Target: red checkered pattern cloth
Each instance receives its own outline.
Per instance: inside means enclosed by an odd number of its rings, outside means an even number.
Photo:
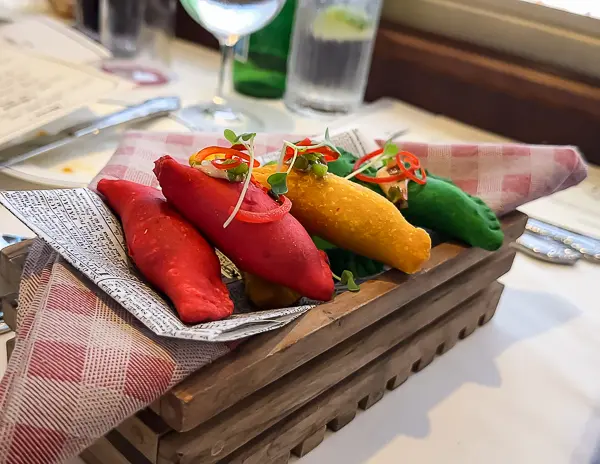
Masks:
[[[16,346],[6,373],[0,384],[0,463],[45,464],[63,461],[77,454],[98,438],[161,395],[192,372],[230,351],[227,345],[159,338],[150,332],[63,260],[42,241],[37,241],[32,248],[25,267],[19,297],[19,316]],[[506,145],[432,145],[403,143],[401,148],[414,152],[433,173],[450,178],[471,194],[480,195],[499,213],[507,212],[526,202],[576,184],[586,177],[586,167],[577,151],[567,147],[541,147]],[[124,178],[147,185],[157,185],[152,170],[154,160],[166,152],[183,162],[198,148],[226,142],[213,134],[171,134],[132,132],[127,134],[109,163],[91,185],[93,189],[100,178]],[[257,155],[279,149],[283,135],[257,137]]]
[[[401,142],[398,147],[419,156],[421,164],[433,174],[453,180],[459,187],[468,193],[481,198],[499,215],[505,214],[526,203],[578,184],[587,177],[587,167],[580,153],[574,147],[558,146],[503,144],[432,144]]]

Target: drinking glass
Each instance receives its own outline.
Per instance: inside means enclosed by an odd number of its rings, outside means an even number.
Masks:
[[[219,41],[221,52],[221,63],[216,94],[210,102],[188,107],[180,111],[179,115],[188,125],[198,128],[204,128],[208,125],[221,128],[226,127],[233,129],[259,130],[263,127],[260,119],[253,115],[234,107],[226,101],[226,94],[231,86],[231,70],[233,59],[233,48],[242,36],[248,35],[264,27],[278,14],[286,0],[180,0],[187,13],[199,24],[214,35]]]
[[[335,116],[352,112],[358,109],[362,103],[366,87],[370,65],[375,33],[378,25],[382,0],[298,0],[290,55],[288,63],[285,103],[290,110],[303,114],[320,116],[329,115]]]
[[[158,85],[167,83],[170,79],[170,54],[171,42],[174,35],[174,25],[176,5],[176,0],[101,0],[100,6],[101,18],[100,30],[101,42],[111,53],[113,58],[104,62],[101,67],[106,71],[120,75],[135,82],[139,85]]]

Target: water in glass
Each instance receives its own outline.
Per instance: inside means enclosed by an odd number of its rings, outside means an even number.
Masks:
[[[342,4],[338,1],[302,0],[297,10],[290,60],[288,64],[288,78],[286,88],[285,103],[291,109],[297,112],[312,114],[342,114],[354,111],[361,105],[364,96],[370,64],[375,32],[377,26],[381,3],[377,0],[360,0]]]

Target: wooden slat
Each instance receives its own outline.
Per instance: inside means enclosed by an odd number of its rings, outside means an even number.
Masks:
[[[81,459],[88,464],[130,464],[130,461],[123,456],[105,437],[102,437],[80,454]]]
[[[115,429],[153,464],[157,463],[158,448],[160,438],[171,430],[162,420],[162,419],[149,409],[146,409],[139,412],[126,420]]]
[[[9,286],[11,292],[18,292],[18,289],[21,275],[26,257],[33,240],[27,240],[25,241],[8,246],[0,250],[0,274]]]
[[[327,426],[321,426],[317,430],[306,437],[301,443],[297,445],[291,450],[293,455],[300,457],[304,456],[321,444],[321,443],[325,437]]]
[[[167,434],[159,446],[159,463],[169,463],[175,461],[183,463],[200,462],[209,464],[222,458],[253,438],[269,427],[363,366],[445,314],[452,308],[474,295],[509,270],[514,258],[515,250],[506,248],[490,256],[483,262],[425,294],[409,305],[367,328],[313,360],[247,398],[228,410],[188,432]]]
[[[188,431],[226,409],[256,391],[274,381],[368,326],[420,297],[427,292],[486,259],[493,254],[477,248],[466,248],[456,244],[446,243],[432,249],[431,258],[422,272],[411,276],[392,271],[361,286],[361,292],[354,294],[342,294],[332,302],[320,306],[310,311],[298,321],[278,331],[257,336],[240,346],[238,350],[193,374],[161,398],[160,415],[170,427],[178,431]],[[506,243],[512,242],[523,232],[527,217],[519,212],[514,212],[502,220]],[[359,310],[368,304],[368,310]]]
[[[272,456],[277,456],[291,449],[324,424],[335,422],[340,417],[349,417],[352,410],[355,414],[357,400],[370,394],[383,380],[393,377],[397,371],[410,371],[410,367],[418,358],[437,352],[437,347],[442,344],[453,346],[458,339],[458,335],[464,326],[480,320],[481,316],[486,315],[484,324],[493,313],[502,293],[503,286],[496,282],[485,289],[436,322],[390,350],[354,374],[330,389],[253,440],[249,443],[221,461],[222,464],[257,464],[270,461]]]
[[[6,342],[6,349],[7,363],[10,359],[13,351],[14,351],[15,343],[15,338],[12,338]]]
[[[17,300],[16,302],[17,294],[13,293],[2,298],[0,307],[4,315],[4,320],[11,330],[16,331],[17,309]]]

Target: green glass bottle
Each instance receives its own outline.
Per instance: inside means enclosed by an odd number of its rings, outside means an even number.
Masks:
[[[280,98],[284,95],[287,66],[287,59],[290,46],[291,36],[296,4],[296,0],[287,0],[276,18],[264,28],[259,31],[241,39],[235,46],[235,55],[233,69],[233,81],[235,90],[242,94],[259,98]]]

